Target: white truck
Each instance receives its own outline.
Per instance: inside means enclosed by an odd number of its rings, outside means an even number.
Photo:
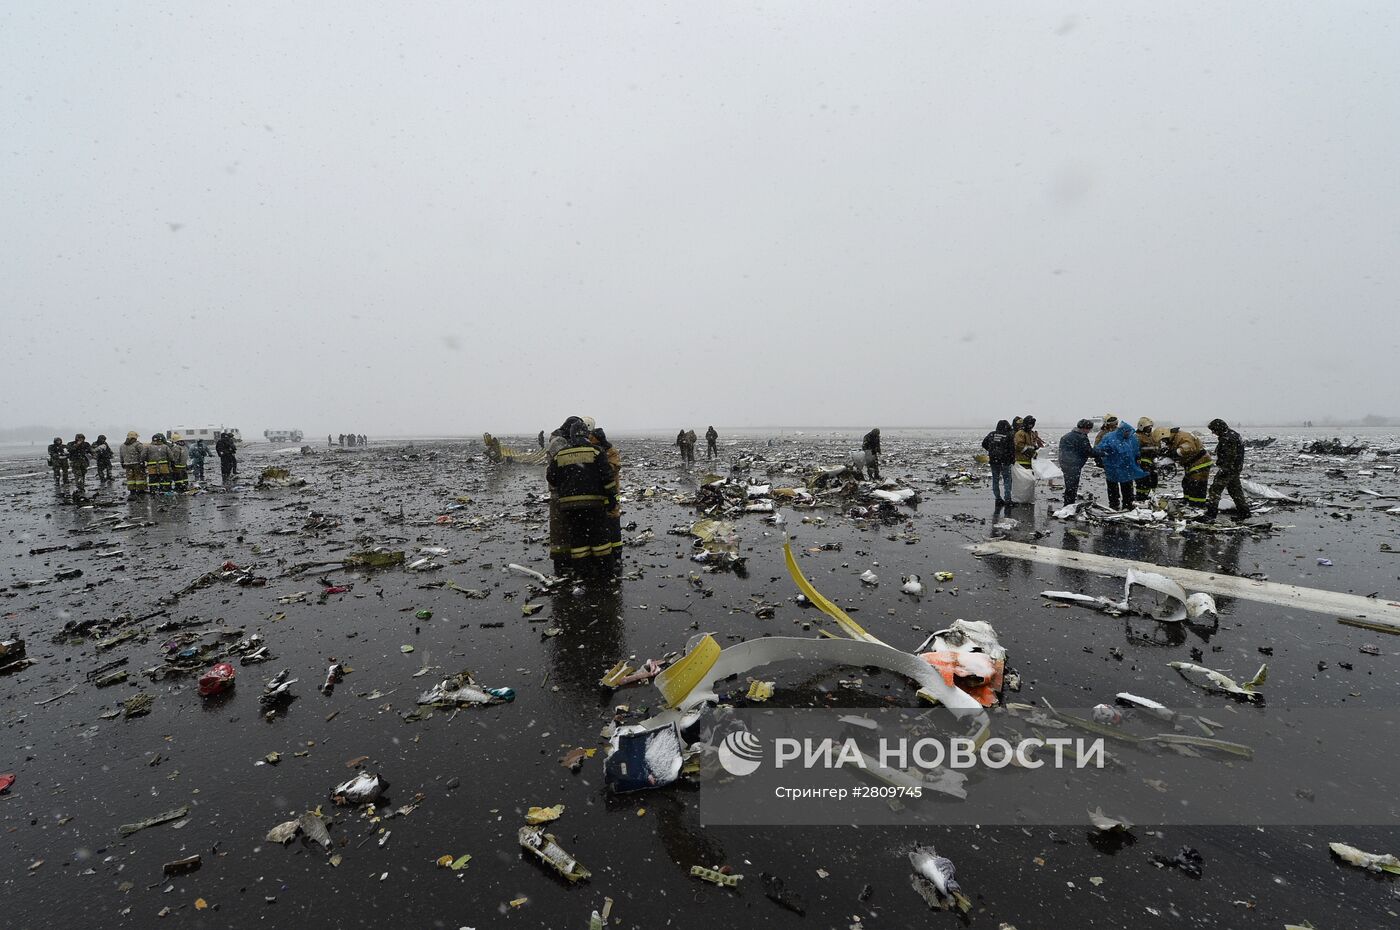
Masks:
[[[263,434],[265,439],[269,442],[274,443],[299,442],[303,441],[303,431],[294,429],[292,430],[265,430]]]
[[[203,439],[211,449],[224,432],[230,433],[237,444],[241,444],[242,440],[240,431],[236,428],[221,426],[200,426],[196,427],[178,427],[168,430],[166,435],[177,434],[191,446],[198,440]]]

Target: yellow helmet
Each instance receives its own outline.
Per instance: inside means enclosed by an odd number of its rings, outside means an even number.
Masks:
[[[133,430],[128,432],[126,438],[129,440],[137,440],[139,437],[137,432]]]
[[[1152,428],[1154,424],[1152,419],[1144,416],[1139,418],[1136,425],[1137,430],[1147,430]]]
[[[179,442],[184,440],[181,434],[172,432],[169,437],[170,442]]]

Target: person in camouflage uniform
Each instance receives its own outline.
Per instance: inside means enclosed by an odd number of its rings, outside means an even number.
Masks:
[[[47,448],[48,462],[53,472],[55,486],[69,483],[69,466],[67,446],[60,437],[55,437],[53,443]]]
[[[1220,418],[1214,418],[1208,425],[1208,429],[1217,436],[1217,445],[1214,457],[1216,472],[1210,488],[1206,510],[1202,519],[1213,520],[1218,516],[1218,507],[1223,493],[1227,490],[1235,506],[1234,520],[1246,520],[1251,514],[1248,502],[1241,484],[1241,476],[1245,453],[1242,437]]]

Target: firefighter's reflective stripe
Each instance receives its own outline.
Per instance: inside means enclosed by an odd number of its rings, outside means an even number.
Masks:
[[[567,510],[606,504],[608,499],[602,495],[573,495],[558,498],[559,508]]]
[[[594,546],[573,547],[567,550],[570,558],[579,559],[594,557],[606,557],[612,554],[613,550],[613,544],[608,543]]]
[[[1208,460],[1194,465],[1189,466],[1186,470],[1189,473],[1211,468],[1214,463]]]
[[[1208,484],[1209,486],[1208,476],[1205,470],[1211,466],[1209,462],[1203,467],[1199,466],[1188,471],[1183,477],[1182,483],[1183,495],[1188,502],[1195,504],[1205,504],[1207,500]]]
[[[589,463],[596,460],[598,453],[594,447],[574,447],[558,452],[555,457],[555,464],[561,467]]]

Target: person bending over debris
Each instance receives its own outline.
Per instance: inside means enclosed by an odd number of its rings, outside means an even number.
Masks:
[[[1182,483],[1183,497],[1189,506],[1206,507],[1212,460],[1199,438],[1192,433],[1173,426],[1165,443],[1166,454],[1183,468]]]
[[[557,495],[561,535],[566,549],[569,567],[586,573],[605,572],[613,565],[613,548],[609,530],[609,513],[617,508],[617,487],[605,450],[592,444],[591,431],[582,419],[571,418],[566,445],[554,455],[547,469],[546,476],[552,492]]]
[[[1132,425],[1122,422],[1117,430],[1108,436],[1097,446],[1106,474],[1109,505],[1112,510],[1128,510],[1133,507],[1134,481],[1145,476],[1145,472],[1138,466],[1139,444]]]
[[[1014,436],[1011,423],[1004,419],[998,421],[994,430],[986,435],[982,442],[982,448],[986,450],[991,471],[995,502],[998,505],[1010,503],[1011,499],[1012,477],[1011,468],[1015,458]]]
[[[1241,476],[1245,454],[1243,442],[1239,434],[1228,427],[1227,423],[1218,417],[1208,423],[1208,429],[1217,436],[1218,441],[1215,453],[1216,475],[1211,485],[1206,510],[1202,519],[1213,520],[1218,516],[1218,507],[1222,495],[1227,489],[1235,507],[1234,519],[1241,522],[1252,514],[1241,484]]]
[[[867,464],[869,474],[872,480],[881,480],[879,469],[879,457],[881,450],[881,441],[880,430],[877,426],[871,430],[863,437],[862,450],[868,453]]]

